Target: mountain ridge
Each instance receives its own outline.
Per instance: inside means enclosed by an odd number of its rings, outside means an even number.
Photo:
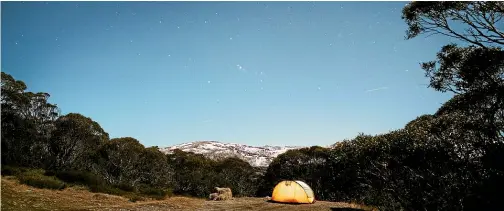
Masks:
[[[310,146],[272,146],[268,145],[260,146],[254,146],[243,144],[233,143],[229,143],[211,140],[205,140],[201,141],[197,141],[184,143],[161,148],[159,150],[166,154],[170,154],[177,149],[187,152],[191,152],[204,155],[204,156],[215,160],[231,157],[237,157],[247,162],[252,166],[257,167],[266,167],[279,155],[291,149],[297,149],[309,147]]]

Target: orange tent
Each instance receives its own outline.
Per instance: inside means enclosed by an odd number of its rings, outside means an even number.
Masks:
[[[315,199],[313,191],[305,182],[299,181],[282,181],[276,185],[273,191],[271,200],[276,202],[291,203],[314,203]]]

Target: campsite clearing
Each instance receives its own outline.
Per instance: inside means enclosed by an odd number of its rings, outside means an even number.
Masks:
[[[151,200],[135,202],[130,202],[127,198],[105,194],[88,192],[85,188],[71,187],[59,191],[55,190],[40,189],[21,184],[13,177],[2,177],[1,182],[1,210],[21,211],[40,210],[71,210],[75,211],[94,210],[107,210],[111,211],[126,210],[147,210],[151,211],[164,210],[210,211],[215,210],[256,210],[267,211],[271,210],[290,211],[327,210],[346,210],[341,208],[360,208],[364,210],[370,210],[370,208],[348,203],[317,201],[315,204],[296,204],[292,205],[267,202],[265,198],[256,198],[248,197],[238,198],[228,201],[210,201],[203,199],[184,197],[172,197],[161,200]]]

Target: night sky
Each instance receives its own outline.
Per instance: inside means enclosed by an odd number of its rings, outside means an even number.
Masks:
[[[433,60],[441,46],[450,42],[446,37],[434,36],[405,40],[407,26],[401,18],[401,10],[407,2],[122,2],[1,2],[1,30],[2,70],[27,84],[29,91],[51,93],[50,102],[59,105],[63,114],[77,112],[96,120],[112,137],[134,137],[147,146],[165,146],[199,140],[212,140],[257,145],[329,145],[346,138],[352,138],[360,132],[374,134],[400,128],[419,115],[435,112],[450,96],[427,88],[428,81],[420,67],[419,62]]]

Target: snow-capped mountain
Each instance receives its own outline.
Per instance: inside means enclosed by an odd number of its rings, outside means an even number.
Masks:
[[[304,148],[299,146],[287,146],[283,147],[279,146],[268,146],[268,145],[259,147],[233,143],[223,143],[215,141],[199,141],[197,142],[192,142],[176,145],[170,147],[160,148],[161,152],[168,154],[172,152],[176,149],[179,149],[186,152],[193,152],[197,154],[202,154],[207,157],[213,159],[220,159],[235,156],[248,162],[255,167],[267,167],[271,163],[274,158],[290,149]]]

